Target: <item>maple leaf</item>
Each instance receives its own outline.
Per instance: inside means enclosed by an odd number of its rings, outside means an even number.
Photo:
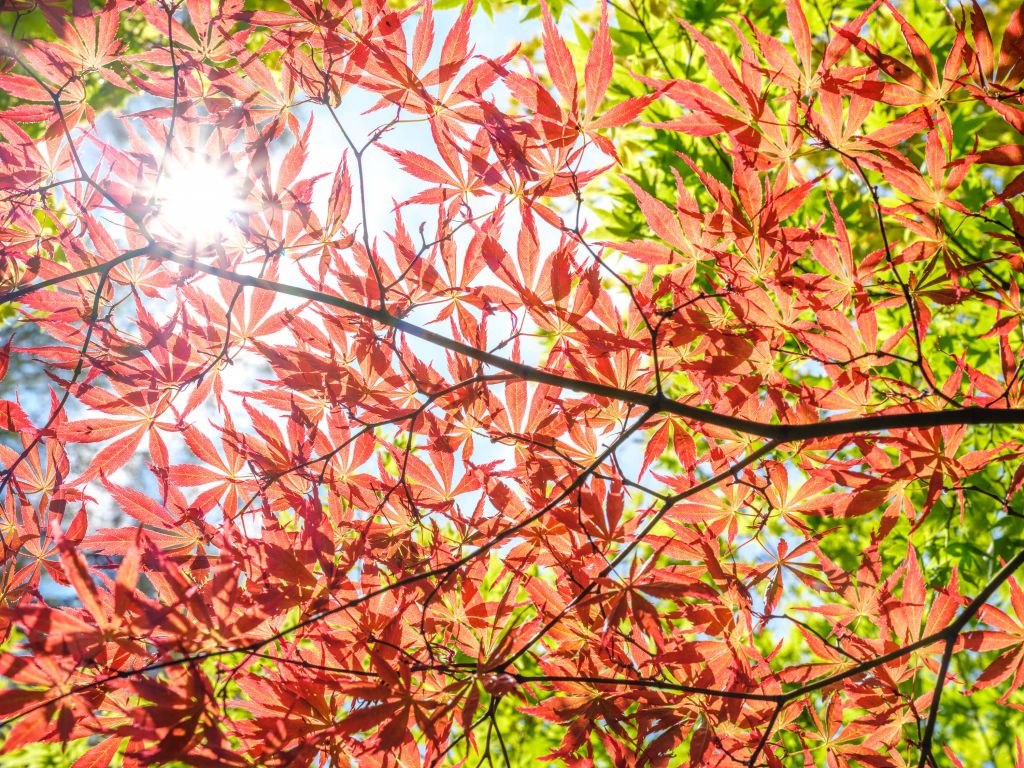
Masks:
[[[965,632],[959,640],[963,647],[975,651],[1000,651],[973,684],[972,691],[997,686],[1010,678],[1011,689],[1017,687],[1024,678],[1024,606],[1024,591],[1015,579],[1009,578],[1008,584],[1013,614],[1017,619],[991,604],[984,605],[979,613],[979,619],[995,629],[974,630]],[[1003,695],[1002,700],[1007,702],[1008,692]]]

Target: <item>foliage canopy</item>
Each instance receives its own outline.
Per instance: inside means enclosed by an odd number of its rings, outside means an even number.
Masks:
[[[1024,729],[1024,591],[1013,576],[1024,560],[1024,336],[1021,285],[1024,268],[1024,10],[856,0],[842,5],[621,0],[561,20],[539,5],[540,44],[489,57],[474,52],[472,3],[448,18],[430,4],[296,0],[288,3],[20,1],[5,4],[0,111],[0,293],[5,329],[0,359],[1,745],[11,764],[250,766],[502,764],[756,766],[1024,765],[1021,745],[1007,735]],[[125,525],[97,526],[101,510],[119,509]]]

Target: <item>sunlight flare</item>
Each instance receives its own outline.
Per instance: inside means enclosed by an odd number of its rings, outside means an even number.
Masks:
[[[224,164],[198,157],[184,163],[178,163],[169,168],[157,188],[158,221],[173,235],[184,238],[185,242],[194,245],[207,245],[225,239],[232,233],[245,206],[237,172]]]

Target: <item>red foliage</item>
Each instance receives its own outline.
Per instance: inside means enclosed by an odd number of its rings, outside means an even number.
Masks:
[[[123,746],[127,765],[436,764],[493,718],[501,701],[566,728],[554,757],[584,766],[597,737],[616,764],[662,764],[683,743],[695,765],[780,764],[786,749],[826,749],[830,765],[895,765],[904,724],[925,721],[920,760],[929,756],[939,697],[902,684],[929,671],[944,684],[955,649],[999,651],[976,687],[1024,683],[1024,597],[1009,581],[1016,619],[987,603],[1024,558],[1011,559],[980,592],[965,594],[957,578],[929,591],[913,548],[897,570],[883,575],[875,545],[849,573],[824,553],[809,517],[844,520],[880,510],[879,540],[904,516],[917,526],[944,492],[990,463],[1021,456],[1020,440],[960,451],[969,425],[1024,423],[1013,331],[1020,321],[1019,291],[902,282],[894,265],[940,259],[940,236],[889,246],[883,215],[918,233],[943,232],[943,213],[972,214],[954,194],[976,165],[1021,166],[1018,144],[955,157],[944,99],[973,99],[1022,132],[1019,11],[997,57],[978,4],[942,63],[894,8],[913,66],[860,36],[878,3],[819,46],[797,0],[787,1],[791,46],[752,28],[739,65],[697,29],[687,28],[723,92],[683,80],[649,81],[650,95],[607,106],[613,62],[605,7],[581,73],[544,5],[542,48],[549,82],[512,54],[488,59],[472,53],[469,4],[439,43],[431,9],[292,1],[290,14],[191,0],[176,14],[163,3],[110,0],[104,6],[41,4],[57,39],[12,45],[0,82],[13,103],[0,113],[2,295],[47,341],[31,347],[8,341],[0,356],[35,360],[52,384],[48,416],[35,422],[18,399],[2,402],[3,427],[21,435],[21,452],[0,445],[6,651],[1,663],[0,716],[13,723],[4,746],[100,736],[79,765],[106,765]],[[656,97],[684,108],[663,129],[723,142],[733,172],[730,186],[682,156],[674,207],[629,181],[653,236],[625,243],[590,243],[575,212],[583,188],[617,161],[608,130],[635,120]],[[922,349],[934,302],[959,305],[973,299],[998,304],[999,379],[960,361],[949,381],[937,382]],[[814,225],[795,216],[827,179],[804,177],[794,155],[806,140],[836,155],[837,169],[870,187],[886,247],[863,255],[830,196]],[[224,232],[208,238],[167,217],[163,186],[198,157],[224,162],[240,193]],[[825,598],[793,609],[826,617],[841,646],[798,622],[806,660],[786,665],[759,638],[792,584]],[[115,138],[85,98],[99,79],[137,95]],[[1018,270],[1024,219],[1010,200],[1024,185],[1019,175],[991,202],[1012,224],[992,229]],[[875,365],[910,337],[923,390]],[[739,530],[765,532],[771,518],[802,538],[760,537],[768,557],[737,558]],[[780,372],[793,347],[823,367],[828,384],[800,383]],[[908,108],[898,119],[863,134],[864,117],[874,102]],[[385,217],[374,214],[366,193],[385,182],[404,192]],[[97,531],[87,517],[102,505],[117,506],[131,524]],[[390,116],[361,139],[348,104]],[[879,173],[905,202],[884,211],[868,173]],[[908,159],[902,143],[914,137],[925,149],[923,168]],[[141,456],[147,470],[132,488],[122,468]],[[923,478],[928,500],[915,509],[906,486]],[[895,332],[881,338],[878,317],[908,316]],[[128,21],[147,30],[133,46],[117,35]],[[964,276],[985,266],[947,261],[936,268]],[[671,475],[654,463],[667,451],[683,468]],[[71,605],[53,599],[53,581],[75,592]],[[764,98],[766,80],[788,92],[782,103]],[[994,628],[961,632],[976,617]],[[811,257],[828,275],[797,267]]]

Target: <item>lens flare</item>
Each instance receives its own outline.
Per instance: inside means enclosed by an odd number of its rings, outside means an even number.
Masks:
[[[195,158],[188,162],[177,164],[169,168],[158,184],[156,197],[159,223],[172,235],[182,238],[184,242],[194,245],[207,245],[224,240],[234,232],[237,220],[244,207],[237,173],[230,167],[202,158]]]

